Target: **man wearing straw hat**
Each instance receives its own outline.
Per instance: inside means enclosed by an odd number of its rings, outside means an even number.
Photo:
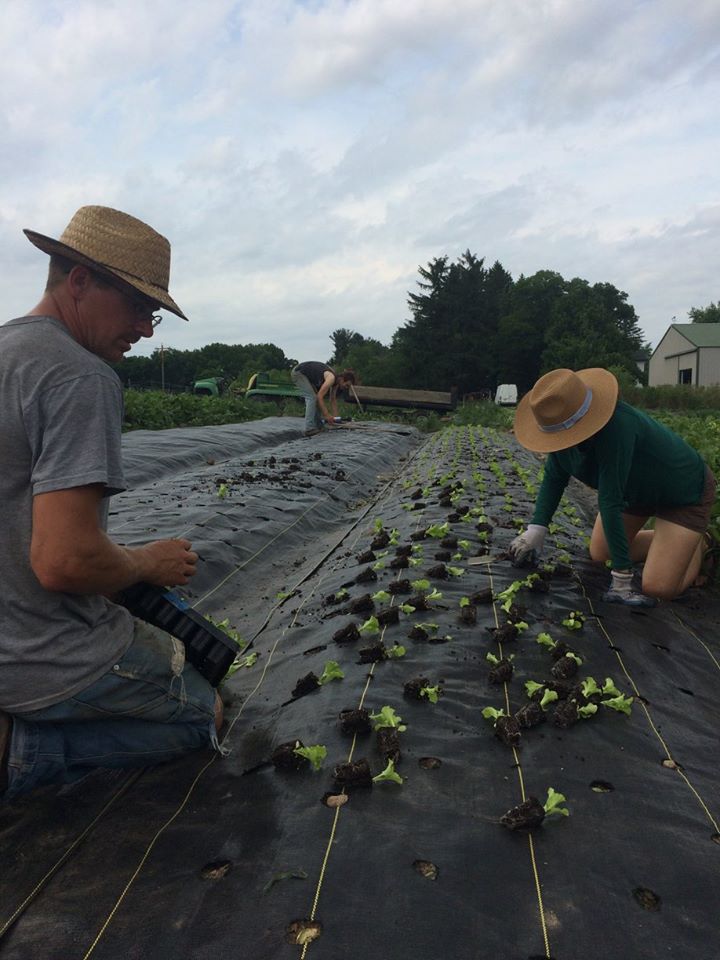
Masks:
[[[40,302],[27,314],[0,327],[0,453],[4,465],[0,478],[2,605],[0,609],[0,795],[9,800],[43,783],[75,781],[96,767],[122,767],[153,764],[217,742],[222,708],[210,684],[185,661],[181,643],[136,619],[108,598],[142,580],[161,586],[185,585],[195,573],[197,557],[187,539],[163,540],[130,549],[113,543],[105,533],[109,497],[125,488],[121,460],[122,392],[119,378],[104,361],[118,362],[141,337],[151,337],[161,308],[187,319],[168,292],[170,244],[141,220],[107,207],[89,206],[78,210],[59,240],[26,229],[28,240],[51,257],[47,285]]]
[[[634,607],[654,606],[658,599],[674,599],[695,582],[710,541],[707,530],[715,495],[715,478],[697,451],[669,429],[618,398],[618,382],[612,373],[599,367],[577,371],[562,368],[544,375],[521,401],[515,415],[515,435],[524,448],[548,455],[531,525],[509,546],[514,562],[521,565],[541,552],[547,529],[571,476],[597,490],[599,511],[590,540],[590,557],[597,562],[612,561],[611,584],[602,599]],[[642,593],[633,588],[633,563],[643,563]],[[655,518],[654,529],[643,529],[651,516]]]
[[[308,361],[296,365],[291,372],[292,381],[305,398],[305,410],[304,437],[311,437],[322,430],[324,425],[332,427],[337,419],[337,393],[354,384],[356,380],[353,370],[346,370],[338,374],[329,365],[315,361]],[[330,410],[326,403],[326,398],[330,404]]]

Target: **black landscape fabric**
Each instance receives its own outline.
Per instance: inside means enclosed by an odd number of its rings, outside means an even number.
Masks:
[[[605,958],[719,960],[720,777],[717,770],[720,672],[717,599],[700,591],[641,615],[600,602],[607,575],[584,560],[591,515],[572,489],[561,504],[539,569],[514,570],[504,554],[520,523],[529,519],[541,464],[506,435],[475,427],[451,427],[429,437],[392,424],[357,424],[300,440],[298,418],[272,418],[252,424],[128,435],[124,443],[132,490],[114,499],[111,534],[128,545],[163,536],[188,536],[203,558],[189,596],[198,611],[229,621],[247,643],[238,670],[220,687],[227,705],[222,756],[206,752],[138,773],[96,773],[77,785],[46,789],[1,810],[0,958],[195,960],[223,957],[412,960],[451,956],[457,960],[599,960]],[[566,798],[539,826],[511,830],[499,820],[531,796],[545,804],[550,787]],[[344,732],[338,716],[346,710],[362,728],[401,717],[395,744],[382,748],[376,732]],[[327,750],[318,770],[293,751],[298,743]],[[317,684],[330,660],[337,663],[344,677]],[[367,779],[388,771],[388,755],[403,783]],[[530,699],[526,682],[540,685]]]

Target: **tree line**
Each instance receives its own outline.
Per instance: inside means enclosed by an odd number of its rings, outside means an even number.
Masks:
[[[545,270],[516,279],[498,262],[488,266],[468,250],[452,262],[448,256],[439,257],[420,267],[416,291],[408,293],[409,319],[395,331],[389,344],[344,327],[329,334],[333,347],[330,365],[354,369],[363,384],[444,390],[456,387],[461,395],[491,391],[501,382],[516,383],[521,392],[527,391],[542,373],[558,367],[580,368],[598,366],[610,368],[629,384],[640,378],[638,361],[651,353],[627,294],[609,283],[590,283],[582,278],[565,279],[557,272]],[[242,385],[259,370],[289,371],[296,362],[273,344],[233,345],[214,343],[195,350],[157,349],[148,357],[129,357],[115,368],[126,386],[158,386],[162,380],[170,389],[189,389],[197,379],[218,375]],[[720,308],[712,303],[708,308],[693,308],[689,313],[693,322],[714,322],[720,318]]]

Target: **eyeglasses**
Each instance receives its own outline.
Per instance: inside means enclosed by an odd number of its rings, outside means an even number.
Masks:
[[[127,288],[113,282],[105,276],[95,276],[95,282],[100,286],[111,287],[120,293],[125,301],[135,314],[137,320],[145,322],[149,321],[154,329],[161,323],[162,317],[155,312],[162,307],[156,302],[140,293],[129,292]]]

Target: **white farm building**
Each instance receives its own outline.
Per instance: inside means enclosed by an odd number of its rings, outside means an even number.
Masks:
[[[648,386],[684,384],[699,386],[712,386],[720,384],[720,323],[685,323],[671,325],[655,349],[649,361]]]

